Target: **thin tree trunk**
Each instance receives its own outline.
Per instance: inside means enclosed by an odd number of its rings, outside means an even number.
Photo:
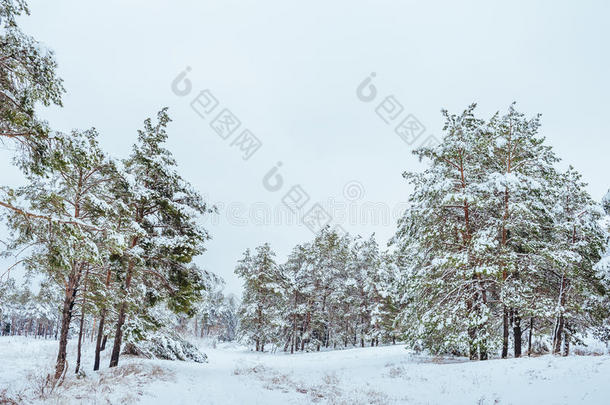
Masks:
[[[84,318],[84,312],[81,313],[81,314],[79,330],[79,334],[77,348],[77,357],[75,370],[75,374],[78,374],[80,366],[81,359],[82,339],[83,334]]]
[[[97,318],[94,317],[93,319],[93,323],[90,334],[90,342],[94,342],[93,341],[95,335],[95,332],[97,324]]]
[[[509,329],[509,313],[508,309],[504,304],[503,311],[503,334],[502,351],[501,356],[503,359],[507,358],[508,352]]]
[[[569,336],[568,325],[566,321],[564,328],[564,351],[563,356],[568,356],[570,351],[570,341]]]
[[[507,185],[504,191],[504,209],[501,233],[501,247],[503,250],[506,246],[508,238],[508,233],[507,224],[509,217],[509,190]],[[509,331],[509,310],[504,304],[503,309],[503,336],[501,357],[504,359],[508,357]],[[508,155],[506,161],[506,172],[507,174],[511,173],[512,167],[512,122],[509,127],[508,140]],[[508,276],[505,263],[501,262],[503,286]]]
[[[106,313],[106,307],[101,311],[96,342],[94,366],[93,370],[95,371],[99,370],[100,364],[100,354],[103,349],[102,346],[102,338],[104,330],[104,325]],[[105,344],[105,338],[104,340],[104,346]]]
[[[519,316],[517,311],[515,309],[515,314],[513,320],[514,350],[514,357],[517,358],[521,357],[522,351],[522,332],[520,324],[521,320],[520,316]]]
[[[484,339],[480,339],[479,346],[479,356],[480,360],[488,360],[487,338],[482,338]],[[487,306],[487,293],[481,281],[478,282],[481,290],[480,289],[481,295],[481,300],[483,305]],[[479,281],[481,277],[479,274]]]
[[[467,330],[469,343],[469,356],[470,360],[478,360],[478,350],[476,342],[477,330],[475,326],[469,326]],[[474,306],[471,299],[467,299],[466,305],[467,307],[467,312],[470,313],[474,310]]]
[[[291,350],[291,354],[293,354],[295,350],[296,338],[296,324],[297,320],[296,307],[296,302],[297,300],[295,295],[295,299],[293,307],[293,325],[292,329]]]
[[[564,325],[564,318],[562,313],[565,303],[565,295],[566,281],[565,274],[562,274],[561,282],[558,300],[558,305],[560,313],[557,318],[555,327],[553,333],[553,345],[552,350],[553,354],[559,354],[561,351],[562,338]]]
[[[532,335],[534,332],[534,319],[533,315],[530,319],[530,334],[527,340],[527,357],[531,356],[532,354]]]
[[[479,346],[480,356],[480,360],[488,360],[488,356],[489,358],[486,342],[482,342]]]
[[[562,339],[564,331],[564,319],[563,315],[560,315],[557,321],[555,332],[554,336],[555,336],[553,343],[553,354],[560,354],[561,352],[562,343]]]
[[[134,261],[131,259],[128,265],[125,283],[125,295],[121,304],[118,317],[112,353],[109,367],[114,367],[118,366],[122,339],[122,328],[126,318],[127,302],[129,292],[131,283],[133,270],[135,265]],[[132,249],[137,245],[138,239],[134,237],[130,245]]]
[[[82,348],[83,329],[84,325],[86,296],[88,279],[89,267],[87,267],[84,278],[84,286],[82,294],[81,316],[80,321],[78,342],[77,349],[77,358],[75,370],[75,373],[78,374],[80,367]]]
[[[100,366],[100,357],[101,351],[105,350],[105,347],[107,339],[107,335],[104,335],[105,318],[107,313],[106,303],[105,302],[101,310],[96,343],[95,355],[94,364],[94,371],[98,371]],[[107,293],[110,287],[111,279],[111,271],[108,265],[106,271],[106,277],[105,286]]]
[[[469,342],[469,356],[470,360],[477,360],[478,358],[477,346],[475,342],[476,336],[476,330],[473,326],[468,328]]]

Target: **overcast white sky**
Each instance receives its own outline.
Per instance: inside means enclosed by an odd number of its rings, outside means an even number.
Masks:
[[[351,233],[375,233],[383,246],[395,230],[395,215],[389,220],[358,219],[364,204],[385,203],[390,210],[407,199],[409,190],[400,173],[419,168],[409,146],[375,112],[376,105],[391,94],[405,107],[402,117],[413,113],[427,129],[415,146],[428,135],[441,133],[441,107],[457,113],[473,101],[479,102],[479,112],[485,117],[517,100],[519,109],[528,114],[543,113],[542,131],[559,156],[582,172],[593,197],[599,200],[610,186],[608,167],[610,140],[608,130],[610,57],[608,52],[610,3],[602,1],[443,2],[427,1],[179,1],[31,1],[32,16],[21,19],[22,28],[55,51],[67,92],[63,108],[50,108],[41,113],[57,131],[95,126],[101,133],[103,146],[117,157],[126,156],[143,120],[168,105],[172,119],[169,147],[175,154],[185,177],[221,210],[217,218],[206,222],[213,238],[198,264],[226,278],[229,292],[240,292],[241,282],[232,274],[235,263],[245,249],[269,241],[283,260],[293,245],[311,238],[311,231],[299,224],[261,224],[264,211],[282,206],[282,195],[297,183],[312,197],[307,207],[317,201],[328,208],[334,204],[336,221]],[[201,119],[188,105],[198,92],[208,88],[220,103],[214,114],[227,107],[262,141],[262,146],[249,160],[242,160],[240,151],[211,130],[210,119]],[[263,187],[262,177],[280,160],[284,188],[274,193]],[[171,92],[171,81],[189,65],[192,92],[183,98]],[[372,71],[378,96],[367,104],[356,97],[356,88]],[[0,174],[3,184],[15,181],[17,173],[10,171]]]

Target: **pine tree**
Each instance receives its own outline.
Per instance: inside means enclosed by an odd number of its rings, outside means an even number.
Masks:
[[[354,334],[362,347],[370,340],[372,346],[378,342],[381,335],[382,296],[381,278],[381,261],[377,243],[373,234],[368,240],[356,239],[352,247],[352,258],[349,263],[348,278],[347,284],[355,286],[354,297],[354,302],[350,302],[349,297],[345,301],[354,312]]]
[[[571,168],[559,177],[555,195],[556,203],[554,210],[554,237],[553,250],[549,252],[553,265],[549,270],[549,282],[553,287],[556,305],[553,312],[555,319],[553,331],[553,353],[560,353],[563,347],[566,356],[569,351],[569,343],[575,339],[578,333],[586,333],[596,324],[589,309],[598,294],[604,291],[604,286],[598,278],[593,266],[600,261],[604,245],[604,234],[599,225],[601,217],[596,205],[585,190],[580,174]]]
[[[502,341],[502,357],[507,357],[509,330],[512,325],[515,358],[521,355],[523,329],[522,318],[529,318],[530,342],[534,320],[539,331],[552,330],[555,352],[562,342],[576,341],[577,336],[600,324],[600,300],[606,290],[593,268],[600,256],[602,236],[598,223],[599,216],[577,173],[572,170],[560,175],[553,166],[558,160],[538,134],[539,116],[528,120],[512,106],[504,117],[497,114],[487,122],[474,118],[474,104],[461,115],[446,114],[445,137],[438,147],[417,149],[416,154],[432,163],[424,172],[406,174],[415,189],[410,198],[411,205],[401,220],[393,242],[397,247],[397,263],[403,272],[400,283],[402,293],[400,322],[405,330],[405,337],[411,344],[437,351],[463,353],[467,347],[471,358],[487,359],[489,350]],[[554,313],[554,326],[550,325],[549,313]],[[568,332],[565,326],[568,312],[570,319]]]
[[[414,340],[424,340],[436,350],[453,350],[462,351],[465,345],[471,358],[487,358],[490,309],[488,305],[490,289],[493,284],[493,274],[488,252],[493,246],[489,225],[484,214],[484,160],[480,159],[479,153],[488,149],[488,139],[483,121],[474,118],[473,111],[476,106],[472,105],[460,115],[450,115],[444,111],[446,121],[444,129],[446,134],[441,145],[435,148],[422,148],[414,152],[421,157],[428,159],[432,165],[421,174],[409,173],[404,175],[416,188],[410,198],[411,206],[401,221],[396,240],[403,256],[412,258],[406,270],[409,283],[404,300],[412,313],[402,315],[406,328],[413,328],[412,336]]]
[[[395,254],[392,254],[386,251],[382,253],[379,275],[379,281],[376,289],[381,300],[379,306],[379,315],[381,328],[385,341],[395,344],[397,337],[399,337],[403,328],[400,322],[400,313],[403,308],[400,298],[403,285],[400,268],[397,264],[398,259]]]
[[[597,268],[603,273],[607,272],[610,276],[610,189],[602,200],[602,207],[604,211],[605,215],[601,222],[601,226],[605,229],[606,233],[607,248],[606,248],[604,256],[601,261],[597,264]]]
[[[237,323],[237,309],[235,300],[233,295],[226,296],[223,292],[225,284],[225,280],[210,271],[199,270],[203,276],[204,280],[205,288],[202,300],[196,306],[196,312],[194,316],[194,333],[195,337],[213,336],[223,341],[230,341],[235,338]]]
[[[240,322],[239,327],[240,335],[255,343],[255,351],[264,351],[266,343],[277,343],[277,329],[280,324],[277,302],[280,298],[280,287],[278,281],[278,269],[274,258],[275,254],[268,243],[256,248],[256,253],[253,257],[247,249],[234,272],[244,279],[244,290],[241,305],[239,311]]]
[[[48,146],[49,129],[47,124],[35,116],[35,107],[37,103],[47,106],[52,104],[61,105],[61,97],[64,91],[61,79],[56,76],[57,65],[53,53],[45,48],[33,38],[23,33],[18,26],[16,20],[21,14],[30,14],[26,2],[22,0],[1,0],[0,5],[0,141],[6,141],[19,150],[15,157],[17,164],[26,171],[40,173],[45,170],[45,162],[49,155]],[[18,209],[5,201],[0,201],[0,205],[9,208]]]
[[[32,270],[43,268],[48,275],[65,293],[63,301],[61,329],[55,379],[60,379],[65,367],[68,335],[73,310],[84,273],[89,267],[98,264],[100,259],[100,238],[104,236],[103,219],[109,205],[103,198],[108,184],[113,175],[112,165],[98,146],[96,130],[89,130],[82,132],[75,131],[71,135],[62,137],[60,142],[54,144],[52,165],[55,169],[48,178],[32,174],[28,176],[30,184],[16,191],[15,197],[28,200],[33,210],[59,220],[50,222],[32,221],[30,217],[15,213],[10,217],[9,223],[16,234],[15,245],[34,244],[34,249],[25,264]],[[104,239],[106,246],[113,246]]]
[[[195,256],[204,252],[204,243],[209,237],[207,231],[196,222],[199,216],[213,212],[189,183],[184,180],[176,170],[177,164],[170,151],[162,146],[168,137],[166,129],[170,119],[165,108],[157,115],[157,123],[153,124],[151,119],[145,120],[143,129],[138,131],[138,142],[133,148],[132,154],[124,163],[124,189],[122,193],[122,203],[130,209],[131,215],[129,226],[127,249],[122,258],[122,267],[117,276],[119,280],[120,300],[110,367],[118,365],[125,321],[130,306],[141,309],[142,299],[150,306],[161,301],[166,301],[170,310],[193,314],[195,302],[200,299],[204,287],[201,275],[192,267],[187,266]],[[134,290],[131,285],[135,285],[139,288]],[[139,292],[138,298],[133,294]]]
[[[350,252],[349,245],[350,241],[349,235],[341,236],[326,226],[316,236],[311,246],[311,258],[312,262],[311,273],[314,295],[312,303],[310,328],[311,332],[311,344],[315,346],[315,350],[319,351],[321,347],[328,347],[341,343],[341,335],[339,331],[343,329],[339,311],[340,299],[344,285],[342,281],[346,279],[348,261]]]
[[[309,268],[307,259],[308,253],[306,245],[297,245],[292,251],[288,258],[286,263],[282,266],[280,272],[281,276],[280,283],[282,290],[285,311],[284,315],[287,326],[285,351],[289,347],[291,353],[304,349],[304,344],[308,336],[304,335],[306,327],[308,308],[307,303],[312,300],[313,287],[309,282]]]
[[[533,265],[538,261],[532,257],[544,247],[544,233],[539,231],[539,226],[548,221],[547,209],[552,202],[545,197],[549,195],[554,173],[553,164],[558,160],[551,150],[537,134],[540,124],[540,115],[528,120],[516,110],[513,103],[506,115],[501,116],[497,113],[490,121],[488,127],[492,150],[490,156],[482,156],[483,159],[489,159],[485,166],[489,196],[487,213],[497,225],[499,237],[497,252],[497,257],[500,298],[503,302],[502,315],[503,334],[502,339],[502,358],[507,357],[509,330],[512,324],[513,330],[515,357],[521,356],[521,317],[526,312],[531,311],[525,303],[533,293],[521,279],[524,274],[530,274],[534,270]]]

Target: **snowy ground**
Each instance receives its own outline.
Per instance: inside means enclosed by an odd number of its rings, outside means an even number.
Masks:
[[[0,337],[0,403],[10,397],[17,403],[86,404],[124,403],[167,404],[298,404],[317,402],[323,404],[524,404],[610,404],[610,356],[573,356],[566,358],[547,356],[532,358],[470,362],[459,359],[446,359],[412,356],[401,346],[355,349],[328,352],[290,355],[280,354],[258,354],[240,347],[230,346],[204,349],[210,359],[206,364],[123,358],[118,369],[107,370],[108,358],[103,359],[103,370],[99,373],[92,373],[92,343],[87,342],[82,365],[87,375],[78,379],[73,375],[74,357],[69,357],[70,372],[63,385],[53,393],[41,392],[45,376],[52,368],[57,342],[17,337]]]

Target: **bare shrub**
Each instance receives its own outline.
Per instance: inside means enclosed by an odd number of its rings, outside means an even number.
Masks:
[[[3,389],[1,390],[0,391],[0,404],[13,405],[17,405],[23,403],[23,398],[19,395],[21,394],[14,394],[10,396],[9,395],[7,389]]]
[[[404,368],[399,366],[394,367],[390,368],[387,375],[391,378],[397,378],[403,376],[403,375],[405,372]]]

